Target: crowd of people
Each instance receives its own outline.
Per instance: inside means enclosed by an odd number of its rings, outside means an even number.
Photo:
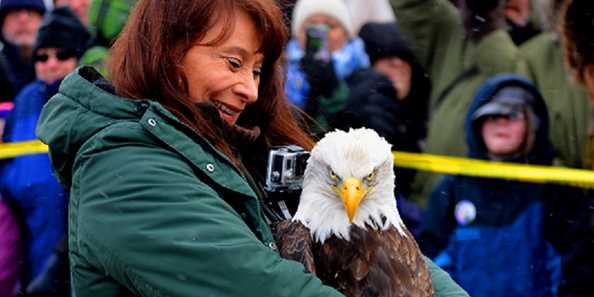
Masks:
[[[0,65],[1,120],[2,142],[17,142],[37,139],[35,130],[42,108],[49,99],[57,93],[62,79],[83,61],[100,67],[105,59],[106,48],[124,24],[132,5],[131,1],[124,6],[122,1],[94,1],[92,10],[88,0],[59,0],[49,3],[39,0],[1,0],[0,7],[1,40]],[[30,296],[68,296],[70,291],[67,255],[67,214],[69,190],[59,183],[52,171],[51,162],[47,155],[40,154],[15,158],[1,161],[0,186],[0,203],[3,211],[0,235],[0,295],[9,297],[15,294]],[[110,19],[106,20],[106,16],[98,16],[107,13]]]
[[[309,150],[326,131],[363,127],[374,129],[397,150],[526,164],[593,170],[594,34],[594,5],[585,0],[53,0],[0,0],[0,132],[5,143],[42,139],[51,152],[0,160],[0,296],[192,296],[196,295],[233,296],[342,296],[291,261],[282,259],[275,250],[273,227],[275,219],[265,205],[271,194],[263,187],[269,149],[281,145],[298,145]],[[594,195],[585,188],[440,174],[396,167],[395,196],[401,216],[430,262],[436,296],[591,296],[594,289]]]

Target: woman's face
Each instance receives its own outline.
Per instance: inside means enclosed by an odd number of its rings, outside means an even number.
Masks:
[[[516,116],[491,116],[486,118],[482,126],[482,134],[483,140],[490,154],[496,156],[503,157],[515,154],[520,150],[526,137],[527,129],[526,120],[524,114],[519,114]]]
[[[405,61],[397,57],[389,57],[377,60],[372,67],[377,71],[387,76],[392,82],[394,87],[397,91],[397,97],[401,100],[407,97],[410,92],[412,71],[411,66]]]
[[[64,78],[69,73],[75,69],[77,65],[76,53],[74,51],[54,48],[42,48],[37,50],[33,57],[36,75],[37,79],[41,80],[47,83],[52,83]]]
[[[188,81],[189,95],[195,103],[209,101],[217,107],[221,118],[230,124],[235,124],[246,106],[257,101],[260,78],[264,56],[259,50],[261,46],[261,38],[254,23],[246,13],[242,12],[237,15],[236,23],[228,39],[212,46],[201,45],[209,42],[218,37],[225,23],[221,20],[207,33],[205,37],[188,50],[182,60],[182,67]]]
[[[317,25],[322,24],[328,26],[329,30],[328,35],[328,48],[330,52],[334,52],[340,49],[345,46],[349,38],[348,33],[340,23],[339,21],[332,17],[328,16],[324,14],[314,14],[306,19],[303,23],[299,30],[297,38],[302,49],[305,49],[306,39],[306,28],[311,25]]]

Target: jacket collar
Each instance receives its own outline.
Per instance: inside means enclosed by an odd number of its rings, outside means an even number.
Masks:
[[[117,96],[98,86],[97,81],[102,78],[95,70],[89,67],[81,67],[64,79],[58,94],[48,101],[42,113],[37,130],[39,137],[51,147],[52,154],[59,156],[61,168],[56,168],[62,180],[68,184],[71,178],[69,170],[80,147],[99,131],[120,120],[136,121],[141,125],[151,134],[191,163],[199,171],[216,183],[233,192],[252,197],[257,197],[240,172],[227,157],[217,150],[206,140],[183,123],[174,115],[157,102],[149,99],[135,100]]]
[[[205,139],[196,133],[158,103],[153,101],[145,101],[149,104],[146,110],[142,115],[139,121],[142,126],[154,136],[188,160],[199,170],[214,181],[228,190],[250,196],[254,198],[258,197],[242,175],[239,169],[223,154],[217,150]]]

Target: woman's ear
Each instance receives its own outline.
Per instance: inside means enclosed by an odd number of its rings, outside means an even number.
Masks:
[[[593,102],[594,104],[594,64],[590,64],[585,67],[584,71],[583,80],[586,87],[590,95],[591,102]]]

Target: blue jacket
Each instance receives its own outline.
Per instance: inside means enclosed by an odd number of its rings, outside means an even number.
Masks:
[[[492,179],[457,176],[445,176],[430,198],[420,242],[425,252],[434,257],[435,262],[451,274],[454,279],[473,297],[487,296],[492,297],[517,296],[538,297],[553,296],[560,281],[560,257],[550,241],[551,236],[548,230],[548,201],[557,197],[547,185]],[[528,154],[504,161],[545,165],[550,165],[553,159],[552,146],[548,140],[549,125],[546,107],[540,94],[529,81],[514,75],[499,75],[485,82],[477,93],[468,112],[465,128],[470,158],[488,160],[487,152],[480,135],[480,127],[473,125],[472,115],[477,109],[490,101],[493,94],[504,86],[519,85],[530,91],[536,99],[531,105],[538,124],[533,131],[534,145]]]
[[[64,190],[52,173],[50,161],[47,154],[36,154],[3,161],[0,174],[0,190],[2,197],[10,201],[15,206],[22,221],[22,225],[25,249],[24,286],[42,273],[57,244],[65,235],[67,201],[68,197]],[[36,140],[35,129],[42,108],[49,98],[57,92],[59,82],[48,85],[41,81],[34,81],[25,87],[16,97],[14,102],[15,106],[8,117],[3,138],[5,142],[15,142]]]
[[[287,58],[287,78],[285,86],[285,91],[288,98],[291,103],[305,110],[310,86],[306,79],[305,73],[300,69],[300,62],[304,56],[304,52],[299,46],[297,41],[294,39],[288,43],[286,52]],[[335,72],[339,80],[344,80],[356,71],[370,67],[369,59],[365,51],[364,44],[360,38],[356,37],[348,42],[342,49],[332,53],[332,61],[334,64]]]

